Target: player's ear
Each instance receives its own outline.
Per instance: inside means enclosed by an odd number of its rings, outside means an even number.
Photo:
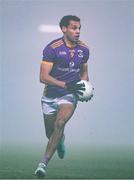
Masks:
[[[62,32],[65,33],[67,29],[65,26],[62,26]]]

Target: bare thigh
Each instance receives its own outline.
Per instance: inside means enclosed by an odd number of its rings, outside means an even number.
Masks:
[[[56,118],[56,121],[55,118],[48,119],[48,121],[44,121],[47,122],[48,122],[47,126],[48,124],[50,125],[51,129],[53,129],[53,130],[50,136],[46,150],[46,153],[45,153],[49,158],[50,160],[56,150],[57,147],[64,132],[64,129],[65,125],[69,119],[70,119],[73,114],[75,109],[75,105],[73,104],[60,104],[59,107]],[[50,120],[55,120],[51,122],[55,122],[53,127],[51,127],[52,123],[50,124],[49,124],[49,119]]]
[[[55,125],[62,126],[63,125],[64,126],[69,119],[70,119],[73,114],[76,107],[74,104],[60,104],[59,107],[59,111],[58,111],[55,123]]]
[[[44,122],[46,133],[46,137],[47,135],[48,139],[50,138],[54,130],[54,128],[64,126],[69,119],[70,119],[73,114],[76,107],[74,104],[60,104],[59,107],[59,109],[57,113],[49,115],[44,115]]]

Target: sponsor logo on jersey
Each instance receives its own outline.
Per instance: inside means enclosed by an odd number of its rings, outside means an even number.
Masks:
[[[72,61],[70,61],[69,66],[70,68],[74,67],[75,63]]]
[[[80,68],[75,69],[73,68],[64,68],[58,67],[58,71],[59,70],[63,72],[73,72],[77,73],[80,72]]]

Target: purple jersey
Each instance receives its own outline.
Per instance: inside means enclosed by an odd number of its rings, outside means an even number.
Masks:
[[[87,46],[81,42],[79,41],[76,46],[72,48],[68,47],[64,41],[63,37],[58,39],[57,39],[48,44],[43,51],[43,61],[53,63],[53,67],[50,73],[51,76],[58,80],[66,82],[70,82],[76,80],[80,80],[80,70],[83,63],[86,63],[89,57],[89,50]],[[70,93],[70,92],[64,89],[57,86],[51,85],[47,85],[45,88],[45,95],[48,97],[58,97],[63,96]]]

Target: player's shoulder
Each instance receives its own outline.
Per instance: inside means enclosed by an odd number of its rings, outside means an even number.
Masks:
[[[55,49],[63,45],[64,43],[62,36],[61,38],[56,39],[50,42],[50,43],[47,45],[53,49]]]
[[[79,40],[77,43],[82,49],[89,50],[88,44],[87,46],[83,41]]]

